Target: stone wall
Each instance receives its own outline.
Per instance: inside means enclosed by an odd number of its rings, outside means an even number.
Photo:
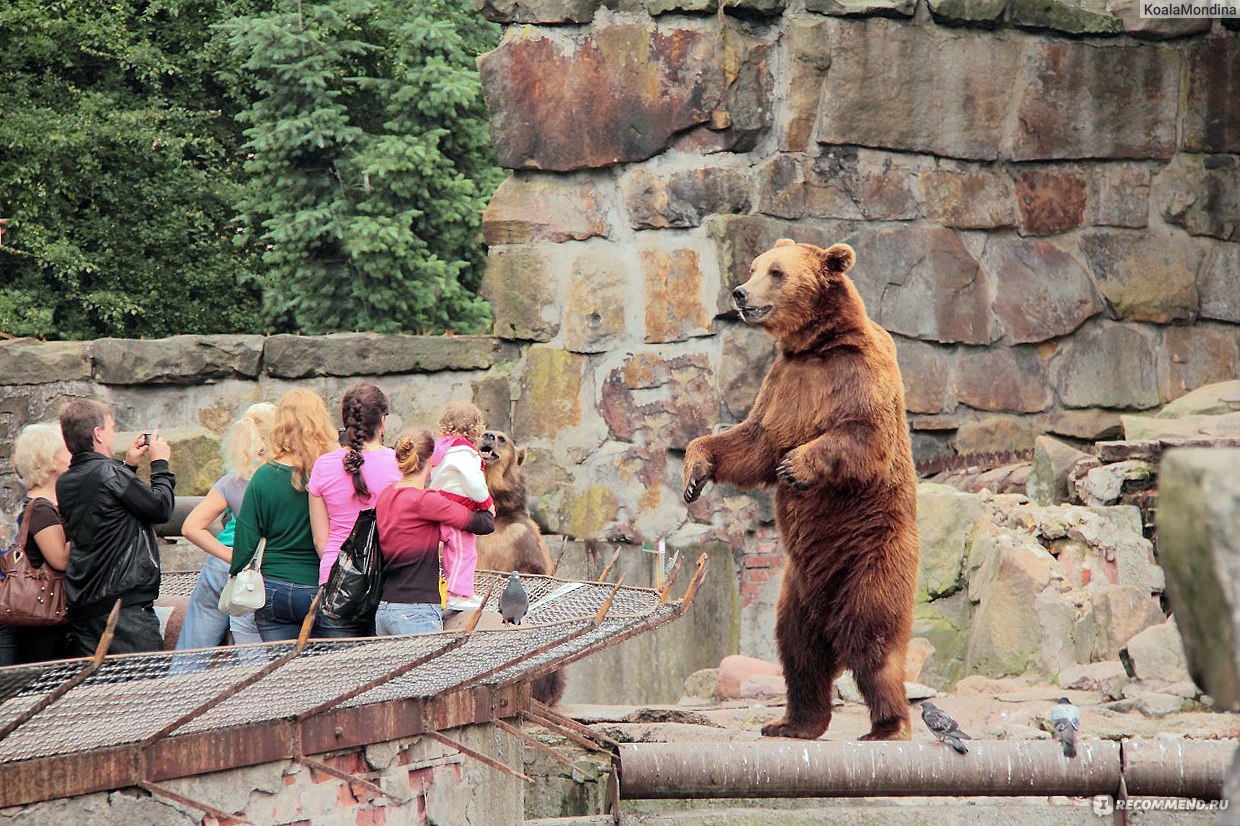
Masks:
[[[1121,414],[1149,410],[1202,384],[1236,376],[1240,355],[1240,34],[1215,20],[1140,20],[1135,3],[776,0],[480,0],[484,14],[509,26],[504,41],[479,62],[499,160],[512,171],[484,215],[490,262],[483,289],[495,309],[497,336],[530,343],[521,434],[557,458],[556,492],[545,494],[542,511],[561,528],[611,536],[709,533],[736,544],[767,511],[764,503],[723,490],[708,491],[685,526],[678,491],[680,450],[691,436],[743,419],[772,351],[768,338],[734,319],[727,298],[754,256],[782,235],[820,244],[846,240],[859,251],[854,277],[872,315],[896,336],[918,456],[1029,447],[1040,432],[1086,441],[1118,435]]]

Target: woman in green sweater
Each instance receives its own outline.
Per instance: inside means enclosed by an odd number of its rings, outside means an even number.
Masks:
[[[255,621],[263,641],[295,639],[311,606],[319,582],[319,559],[312,536],[306,484],[316,458],[337,447],[337,431],[333,428],[323,399],[309,390],[297,389],[288,392],[278,403],[272,437],[273,458],[255,471],[246,489],[240,513],[237,517],[230,573],[236,574],[253,560],[260,538],[267,540],[259,567],[265,584],[266,602],[255,614]]]

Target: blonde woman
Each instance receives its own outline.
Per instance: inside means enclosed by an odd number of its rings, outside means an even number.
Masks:
[[[27,501],[21,515],[21,520],[28,520],[29,528],[24,551],[33,567],[38,568],[46,564],[61,572],[68,567],[70,549],[58,507],[56,482],[69,466],[70,458],[59,425],[52,423],[40,423],[26,426],[15,441],[12,464],[27,492]],[[37,627],[20,627],[0,626],[0,666],[58,659],[73,656],[67,626]]]
[[[260,568],[266,587],[266,604],[254,614],[262,641],[295,639],[312,603],[319,581],[319,563],[310,522],[307,484],[315,460],[337,447],[338,433],[333,426],[322,398],[309,390],[295,389],[284,395],[277,407],[271,440],[272,458],[255,471],[247,487],[237,519],[230,572],[236,574],[253,560],[260,538],[267,540]]]
[[[231,629],[234,643],[243,644],[262,641],[252,616],[232,617],[218,610],[219,596],[228,578],[237,515],[240,511],[245,491],[253,474],[270,457],[270,442],[277,406],[268,402],[251,405],[230,427],[221,446],[226,475],[216,482],[203,500],[186,517],[182,531],[185,538],[208,554],[190,598],[177,644],[177,650],[219,646]],[[208,526],[222,516],[227,519],[223,529],[218,535],[212,534]]]

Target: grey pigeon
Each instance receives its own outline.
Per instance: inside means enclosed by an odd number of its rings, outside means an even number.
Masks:
[[[498,607],[505,624],[520,625],[529,608],[529,599],[518,573],[515,569],[510,575],[507,585],[501,594],[498,601]]]
[[[968,750],[961,738],[966,739],[972,739],[969,735],[961,730],[956,721],[932,703],[927,701],[921,703],[922,710],[921,715],[923,720],[932,733],[941,741],[947,741],[959,754],[967,754]]]
[[[1080,710],[1067,697],[1061,697],[1051,709],[1050,718],[1055,736],[1060,740],[1064,756],[1071,758],[1076,756],[1076,739],[1080,724]]]

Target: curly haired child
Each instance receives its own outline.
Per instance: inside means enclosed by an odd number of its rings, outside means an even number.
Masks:
[[[491,509],[493,505],[485,480],[483,460],[475,445],[485,428],[483,414],[474,404],[464,401],[448,403],[439,416],[434,452],[431,459],[430,488],[445,494],[451,499],[476,511]],[[474,595],[474,575],[477,564],[476,540],[473,534],[445,525],[441,529],[444,575],[447,585],[447,610],[463,611],[477,608],[481,603]]]

